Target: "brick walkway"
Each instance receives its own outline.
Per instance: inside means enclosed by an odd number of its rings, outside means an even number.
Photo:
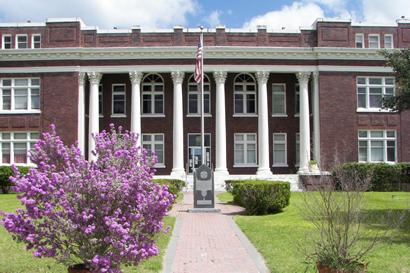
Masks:
[[[195,272],[208,273],[246,273],[269,272],[264,263],[262,258],[235,224],[232,218],[233,214],[241,213],[243,209],[236,206],[225,204],[217,204],[217,208],[221,209],[221,213],[190,213],[186,211],[192,207],[193,199],[192,193],[184,193],[184,199],[182,203],[175,205],[170,214],[177,217],[177,220],[172,238],[168,248],[164,263],[164,273],[191,273]]]

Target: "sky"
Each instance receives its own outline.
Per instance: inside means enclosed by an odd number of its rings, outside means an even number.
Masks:
[[[255,29],[259,25],[266,25],[268,29],[280,29],[297,30],[301,27],[310,26],[318,18],[349,19],[353,22],[373,24],[394,24],[396,20],[404,16],[410,20],[410,0],[300,0],[296,1],[280,0],[0,0],[0,23],[19,22],[44,22],[47,18],[80,17],[87,26],[97,26],[101,29],[123,28],[128,29],[138,24],[142,29],[163,28],[171,28],[178,25],[193,28],[200,26],[211,27],[222,25],[231,28]]]

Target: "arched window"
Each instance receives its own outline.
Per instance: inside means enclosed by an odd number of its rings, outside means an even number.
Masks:
[[[188,114],[192,115],[201,114],[201,104],[200,95],[201,97],[200,87],[198,83],[194,80],[194,76],[193,75],[189,78],[188,83]],[[206,114],[210,114],[210,81],[207,75],[204,75],[204,113]]]
[[[256,114],[256,86],[255,79],[251,75],[247,74],[240,74],[235,77],[234,84],[234,113],[239,115],[244,114]]]
[[[149,74],[144,77],[142,84],[142,113],[145,114],[154,114],[152,115],[164,114],[164,82],[161,76],[157,74]]]

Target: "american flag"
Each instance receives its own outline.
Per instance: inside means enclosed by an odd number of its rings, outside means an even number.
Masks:
[[[200,39],[196,53],[196,63],[195,67],[194,78],[197,83],[200,83],[202,79],[202,64],[203,50],[203,46],[202,37],[201,35]]]

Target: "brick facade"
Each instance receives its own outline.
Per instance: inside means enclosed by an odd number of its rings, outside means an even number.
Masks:
[[[295,86],[298,82],[295,74],[298,70],[319,71],[320,163],[325,170],[337,162],[358,161],[358,130],[392,129],[397,132],[396,147],[397,161],[410,161],[410,113],[357,112],[356,78],[360,76],[391,76],[390,71],[380,72],[376,69],[384,66],[384,61],[377,57],[376,51],[359,59],[355,57],[356,50],[344,59],[342,50],[338,53],[337,48],[355,49],[355,33],[364,33],[364,47],[368,48],[368,34],[380,34],[380,47],[384,47],[384,34],[393,34],[394,47],[410,47],[410,23],[399,23],[394,27],[374,27],[353,25],[349,22],[337,22],[317,21],[312,29],[304,29],[296,33],[269,32],[264,27],[252,32],[235,32],[221,27],[204,34],[205,46],[210,47],[230,48],[228,55],[212,55],[204,60],[205,67],[219,67],[228,72],[225,84],[226,143],[227,168],[231,175],[256,174],[257,167],[234,167],[234,133],[258,133],[258,117],[234,117],[234,77],[240,73],[248,73],[255,77],[254,67],[277,70],[270,73],[267,85],[267,94],[269,134],[269,155],[271,171],[275,174],[296,173],[296,135],[299,131],[299,117],[295,115]],[[41,34],[41,49],[23,49],[28,58],[6,59],[3,55],[20,49],[0,50],[0,78],[40,78],[41,86],[40,113],[32,114],[0,113],[0,131],[44,131],[51,123],[55,123],[63,140],[70,144],[77,140],[78,124],[78,70],[83,69],[109,69],[103,75],[100,83],[103,87],[103,115],[99,120],[100,129],[108,129],[110,122],[130,130],[132,88],[127,69],[143,67],[147,69],[143,74],[158,73],[164,78],[164,117],[141,117],[142,133],[163,133],[165,150],[164,168],[158,168],[157,175],[169,175],[173,167],[173,108],[174,84],[171,77],[172,69],[186,69],[182,86],[183,94],[182,108],[183,112],[184,167],[188,159],[188,133],[200,133],[200,117],[187,117],[188,97],[188,79],[193,70],[195,47],[198,41],[198,32],[188,31],[178,27],[169,32],[145,32],[138,28],[121,33],[102,32],[84,27],[82,22],[74,20],[70,22],[49,21],[44,24],[26,24],[22,26],[0,26],[0,35],[12,34],[12,48],[15,48],[15,34],[28,34],[28,48],[31,48],[31,34]],[[290,53],[283,57],[269,57],[270,52],[251,58],[235,53],[236,48],[267,49],[319,49],[328,48],[337,51],[330,57],[292,57]],[[171,53],[171,57],[159,58],[153,53],[143,58],[131,58],[114,51],[102,59],[93,58],[93,52],[106,48],[120,49],[129,47],[148,51],[157,46]],[[216,84],[213,75],[209,72],[211,88],[211,117],[205,117],[205,132],[211,134],[211,162],[215,163],[216,151],[216,105]],[[273,155],[273,133],[287,133],[287,167],[272,167]],[[126,84],[126,117],[111,117],[112,99],[112,84]],[[286,117],[272,117],[272,83],[283,83],[286,87]],[[192,46],[192,58],[187,58],[176,55],[172,57],[172,49],[177,52],[187,46]],[[85,112],[88,117],[90,83],[85,81]],[[312,76],[309,85],[310,114],[313,110],[313,89]],[[71,55],[51,55],[54,49],[68,50]],[[314,138],[313,115],[310,119],[311,138]],[[72,52],[77,49],[90,49],[76,55]],[[30,51],[39,51],[38,55],[30,55]],[[329,71],[328,67],[336,67],[334,71]],[[46,71],[50,67],[58,71]],[[88,118],[84,124],[88,129]],[[376,72],[366,71],[373,68]]]

